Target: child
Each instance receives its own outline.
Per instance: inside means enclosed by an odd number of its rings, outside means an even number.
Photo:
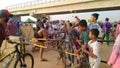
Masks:
[[[99,33],[98,29],[91,29],[90,33],[89,31],[89,36],[91,40],[88,42],[89,51],[88,51],[83,48],[82,47],[82,51],[89,55],[89,61],[91,68],[99,68],[100,60],[100,56],[99,51],[100,53],[100,47],[97,41],[97,40]]]

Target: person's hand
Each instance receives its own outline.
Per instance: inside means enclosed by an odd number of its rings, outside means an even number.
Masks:
[[[86,49],[85,48],[81,48],[82,51],[85,52],[86,52]]]
[[[112,65],[108,65],[108,68],[112,68]]]
[[[78,18],[78,16],[75,16],[75,18]]]
[[[71,31],[72,30],[75,28],[71,27]]]
[[[13,42],[8,38],[6,38],[7,42],[9,43]]]
[[[75,50],[75,53],[78,54],[79,52],[79,50]]]

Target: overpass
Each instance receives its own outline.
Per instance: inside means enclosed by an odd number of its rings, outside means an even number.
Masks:
[[[59,14],[67,13],[78,12],[76,13],[83,12],[95,11],[112,10],[116,10],[120,9],[120,0],[36,0],[38,1],[28,2],[30,3],[19,4],[7,7],[10,11],[12,13],[17,16],[28,15],[29,15],[33,16],[37,18],[40,17],[41,14],[48,14],[46,15]],[[40,2],[40,1],[44,1],[45,2]]]

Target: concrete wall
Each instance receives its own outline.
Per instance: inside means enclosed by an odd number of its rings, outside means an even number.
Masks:
[[[96,11],[100,9],[105,10],[111,9],[111,10],[115,8],[118,8],[116,9],[120,8],[120,0],[67,0],[64,2],[59,2],[47,4],[34,6],[21,8],[16,9],[12,10],[10,10],[13,14],[17,15],[26,14],[52,14],[65,13],[69,13],[73,11]]]

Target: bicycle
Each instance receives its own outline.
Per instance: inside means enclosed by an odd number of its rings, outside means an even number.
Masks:
[[[34,67],[34,59],[33,56],[30,53],[26,53],[25,52],[24,53],[21,51],[21,49],[19,50],[19,47],[17,46],[22,45],[24,47],[23,45],[30,45],[26,43],[17,43],[17,42],[10,42],[11,44],[15,44],[14,48],[15,47],[15,50],[11,51],[10,53],[3,55],[0,57],[0,61],[3,61],[4,59],[6,59],[4,64],[3,64],[3,68],[8,68],[11,62],[11,63],[16,53],[17,54],[17,60],[16,60],[13,68],[33,68]],[[30,59],[29,59],[31,61],[31,66],[29,61],[29,64],[26,64],[28,62],[28,56]],[[21,47],[20,47],[21,48]],[[27,60],[27,61],[26,61]]]

